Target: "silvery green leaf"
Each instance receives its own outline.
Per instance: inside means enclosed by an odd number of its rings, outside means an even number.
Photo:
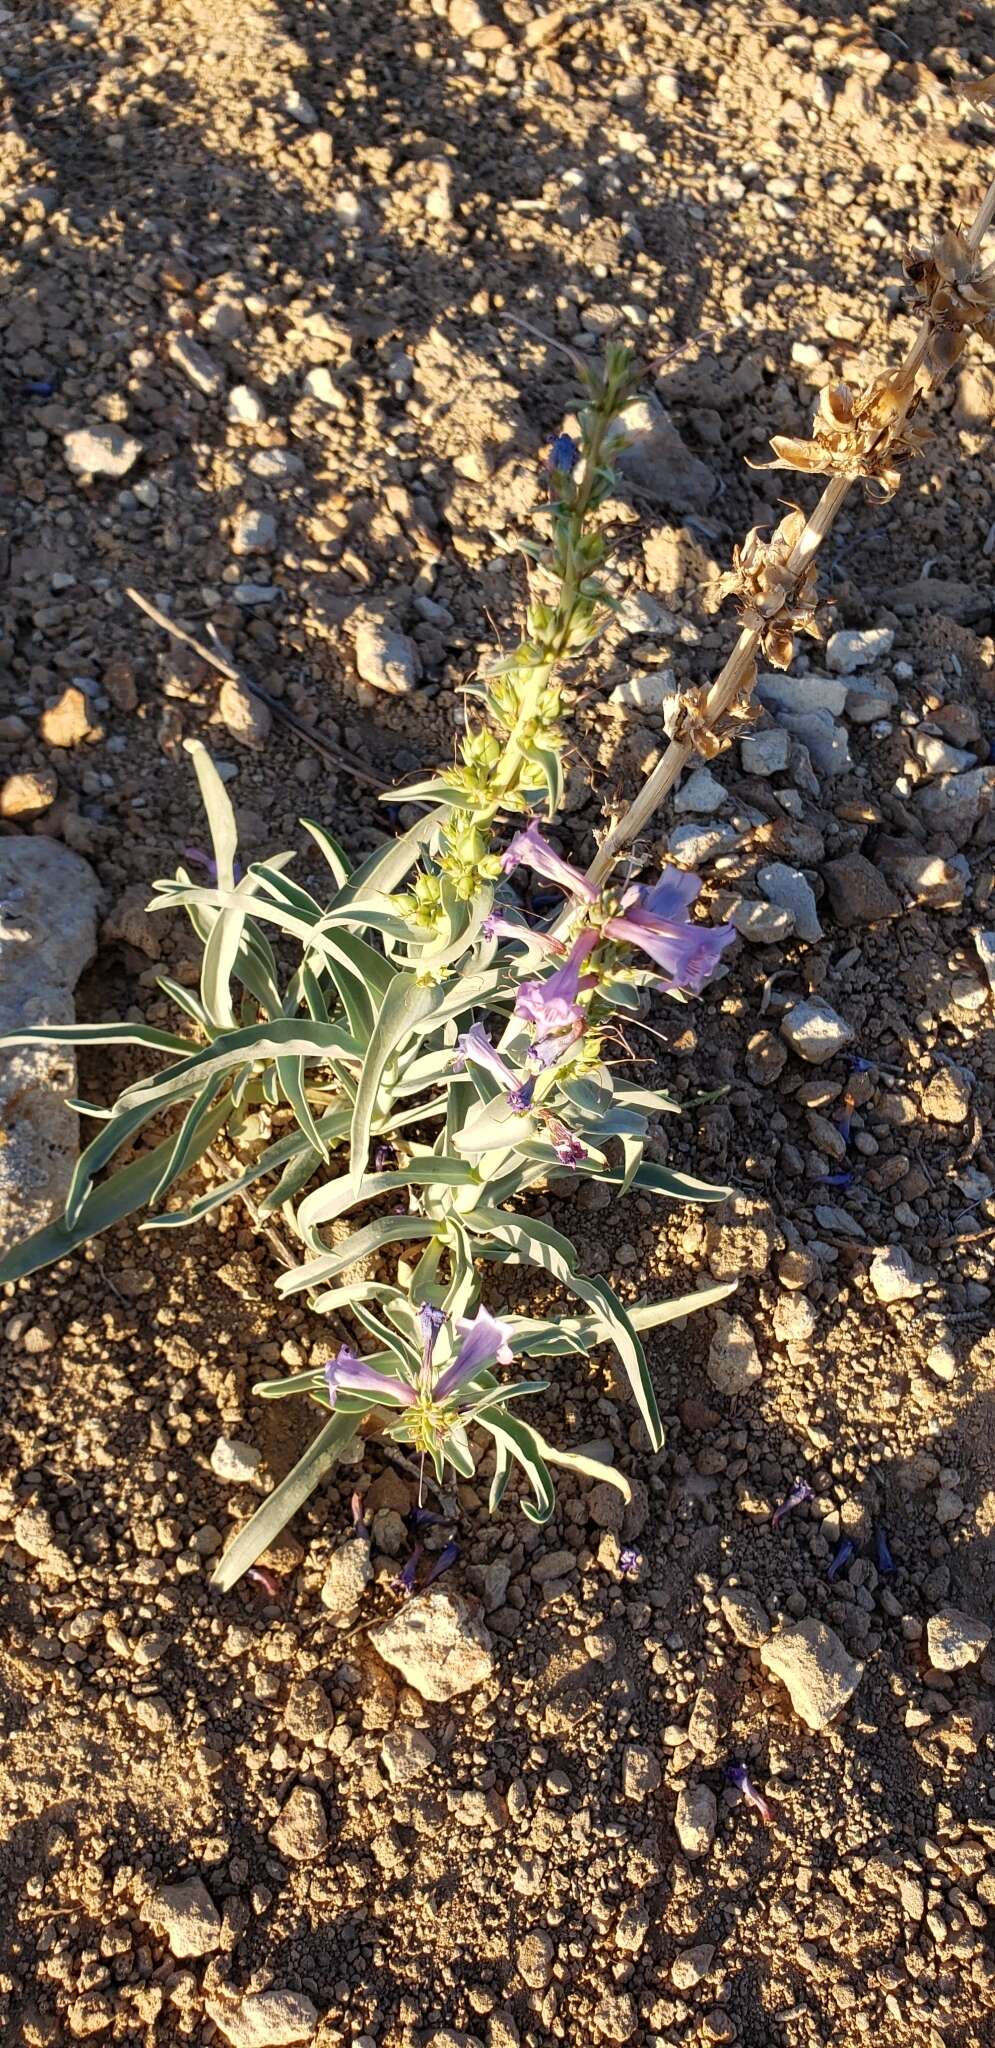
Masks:
[[[79,1022],[65,1025],[37,1026],[0,1036],[0,1049],[27,1044],[65,1044],[83,1046],[104,1044],[135,1045],[186,1055],[191,1051],[191,1042],[177,1034],[146,1025],[128,1023],[88,1024]]]
[[[325,827],[310,819],[302,818],[300,823],[313,839],[321,852],[333,876],[338,890],[348,883],[352,873],[352,866],[348,856],[337,840]]]
[[[457,1151],[468,1159],[477,1157],[486,1152],[517,1150],[534,1130],[530,1117],[513,1109],[505,1096],[498,1093],[492,1100],[479,1102],[466,1118],[462,1128],[454,1136],[453,1142]]]
[[[77,1159],[68,1189],[64,1221],[69,1230],[74,1228],[97,1175],[120,1148],[134,1136],[152,1117],[155,1108],[145,1105],[122,1111],[120,1098],[111,1117]],[[170,1153],[175,1142],[175,1136],[167,1140],[166,1157]]]
[[[397,1297],[397,1289],[386,1283],[368,1281],[348,1284],[338,1288],[326,1290],[312,1300],[311,1305],[313,1312],[321,1314],[331,1314],[342,1308],[352,1309],[358,1300],[394,1301]]]
[[[410,786],[405,784],[383,793],[380,800],[394,804],[425,801],[447,808],[466,808],[469,800],[466,789],[446,782],[443,778],[433,778]]]
[[[239,1174],[211,1189],[182,1211],[169,1211],[159,1216],[147,1219],[140,1228],[147,1231],[185,1227],[241,1193],[259,1179],[274,1171],[300,1172],[306,1162],[306,1178],[310,1179],[320,1163],[320,1157],[296,1129],[268,1147]],[[330,1112],[320,1120],[319,1128],[326,1143],[342,1138],[348,1133],[349,1117],[345,1111]],[[280,1197],[281,1182],[275,1192],[277,1198],[273,1206],[278,1207],[290,1196]],[[295,1184],[290,1191],[295,1195],[299,1190]],[[266,1203],[262,1203],[262,1212],[266,1213]]]
[[[150,1197],[150,1206],[154,1206],[199,1154],[198,1146],[201,1123],[222,1084],[215,1077],[208,1081],[191,1102],[176,1138],[173,1147]]]
[[[380,892],[388,893],[397,889],[445,819],[446,812],[434,811],[421,818],[400,837],[388,840],[357,867],[335,899],[335,909],[340,909],[365,894],[373,886]]]
[[[555,749],[535,747],[531,748],[529,758],[535,762],[547,791],[548,801],[547,817],[552,821],[562,807],[564,791],[563,763],[560,755]]]
[[[398,912],[390,908],[392,897],[385,895],[367,898],[352,898],[344,905],[337,904],[323,914],[319,928],[323,935],[340,927],[349,930],[364,926],[392,939],[406,941],[411,939],[412,931],[409,920]]]
[[[157,977],[156,986],[197,1025],[204,1036],[210,1036],[210,1022],[197,996],[167,975]],[[183,1041],[177,1039],[177,1049]]]
[[[307,1196],[298,1209],[296,1221],[302,1236],[338,1217],[360,1202],[371,1200],[391,1191],[412,1186],[471,1186],[475,1179],[473,1169],[463,1160],[432,1154],[412,1159],[406,1166],[365,1176],[358,1190],[350,1174],[327,1182]]]
[[[737,1289],[738,1281],[716,1282],[708,1287],[693,1290],[682,1296],[651,1304],[643,1303],[630,1308],[628,1314],[634,1328],[639,1331],[652,1329],[715,1305]]]
[[[431,1219],[407,1216],[402,1218],[388,1216],[376,1219],[352,1234],[333,1250],[278,1277],[275,1284],[278,1292],[284,1296],[317,1286],[335,1277],[346,1268],[388,1244],[430,1237],[436,1228]]]
[[[322,1061],[332,1052],[358,1053],[358,1049],[341,1027],[300,1019],[275,1018],[218,1036],[212,1044],[160,1073],[136,1083],[122,1093],[118,1106],[127,1109],[144,1104],[160,1106],[189,1094],[210,1076],[288,1056],[299,1056],[311,1061]]]
[[[234,887],[234,866],[237,849],[237,829],[234,812],[224,784],[207,749],[197,739],[187,739],[184,745],[192,760],[207,818],[220,887],[230,890]]]
[[[277,1399],[304,1394],[318,1395],[325,1383],[323,1370],[311,1368],[277,1380],[262,1380],[254,1383],[252,1391],[255,1396],[265,1399]]]
[[[465,1428],[458,1422],[449,1430],[445,1444],[445,1455],[458,1474],[466,1480],[473,1480],[476,1469]]]
[[[555,1505],[554,1490],[534,1433],[529,1427],[518,1419],[506,1415],[497,1406],[480,1412],[476,1418],[478,1425],[486,1429],[500,1446],[523,1467],[532,1487],[536,1504],[522,1501],[522,1511],[530,1521],[540,1526],[550,1519]],[[496,1472],[491,1504],[498,1481]],[[506,1477],[504,1473],[501,1488],[502,1493]]]
[[[444,990],[437,986],[422,987],[412,974],[398,974],[392,982],[382,1002],[376,1024],[367,1046],[354,1106],[350,1140],[352,1177],[357,1190],[366,1172],[371,1135],[380,1087],[390,1059],[406,1042],[419,1024],[423,1024],[438,1011],[444,998]]]
[[[49,1225],[15,1247],[0,1260],[0,1284],[14,1281],[72,1253],[79,1245],[96,1236],[147,1203],[176,1140],[172,1136],[89,1192],[71,1227],[63,1221]],[[223,1125],[229,1110],[225,1100],[208,1114],[198,1135],[198,1149],[201,1156]]]
[[[276,1060],[276,1071],[281,1089],[296,1118],[301,1131],[313,1149],[324,1161],[328,1160],[328,1145],[321,1132],[306,1094],[304,1082],[305,1062],[299,1057],[282,1056]]]
[[[215,1570],[210,1584],[218,1591],[227,1592],[277,1537],[336,1462],[357,1431],[359,1417],[336,1413],[324,1425],[296,1465],[240,1531]]]
[[[545,1462],[572,1470],[582,1476],[614,1487],[628,1504],[632,1498],[632,1488],[627,1478],[604,1460],[588,1457],[580,1452],[555,1446],[546,1441],[532,1425],[537,1444]]]
[[[707,1183],[691,1176],[652,1162],[643,1161],[633,1174],[631,1184],[637,1188],[676,1200],[691,1201],[701,1204],[718,1203],[728,1199],[733,1191],[731,1187]],[[622,1176],[609,1170],[599,1175],[602,1180],[621,1185]]]

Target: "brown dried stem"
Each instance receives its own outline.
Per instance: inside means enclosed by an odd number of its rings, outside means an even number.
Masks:
[[[743,627],[727,661],[709,689],[692,728],[673,739],[636,798],[603,840],[586,878],[597,886],[604,881],[618,855],[638,838],[694,753],[701,751],[702,737],[715,734],[724,719],[752,690],[756,672],[756,659],[763,635],[760,626]],[[826,539],[857,477],[833,476],[804,525],[784,565],[784,576],[796,587]],[[938,372],[924,369],[935,324],[927,314],[891,384],[898,402],[894,425],[898,431],[924,391],[933,390],[941,379]],[[992,179],[975,219],[962,240],[975,252],[995,217],[995,183]]]

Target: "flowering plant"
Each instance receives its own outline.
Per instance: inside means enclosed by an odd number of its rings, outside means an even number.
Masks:
[[[152,908],[184,907],[204,948],[199,995],[163,982],[196,1030],[196,1041],[131,1025],[42,1029],[25,1037],[81,1043],[131,1041],[171,1055],[167,1067],[128,1086],[103,1121],[78,1165],[65,1216],[0,1262],[0,1282],[32,1272],[138,1207],[155,1208],[216,1141],[238,1136],[252,1108],[287,1126],[243,1168],[184,1205],[146,1216],[143,1229],[176,1229],[263,1180],[262,1214],[279,1218],[304,1253],[276,1282],[280,1295],[305,1294],[315,1314],[349,1313],[373,1349],[342,1345],[330,1362],[256,1388],[268,1398],[302,1393],[327,1412],[317,1438],[228,1549],[214,1580],[225,1588],[250,1567],[360,1429],[380,1428],[444,1472],[472,1477],[481,1435],[493,1451],[492,1506],[501,1498],[514,1460],[529,1482],[524,1513],[543,1522],[555,1504],[548,1467],[562,1463],[628,1491],[627,1480],[605,1463],[554,1446],[518,1411],[549,1383],[499,1374],[512,1363],[613,1345],[654,1449],[663,1432],[641,1333],[723,1298],[727,1284],[627,1310],[604,1277],[584,1274],[571,1241],[522,1205],[530,1188],[575,1175],[682,1200],[719,1201],[727,1192],[645,1159],[650,1116],[678,1105],[612,1066],[622,1019],[637,1017],[649,987],[699,991],[734,934],[693,920],[697,878],[671,867],[648,886],[613,871],[599,887],[560,854],[544,830],[562,804],[566,745],[559,668],[582,654],[609,619],[612,601],[599,576],[606,544],[592,517],[607,496],[637,369],[628,351],[614,346],[590,381],[577,441],[561,434],[549,458],[549,540],[530,551],[554,595],[530,604],[523,641],[485,676],[454,766],[399,795],[428,807],[416,824],[355,868],[324,828],[306,824],[331,873],[324,903],[290,877],[286,853],[237,871],[235,821],[224,787],[203,747],[190,745],[213,839],[212,879],[195,882],[188,863],[157,885]],[[580,1307],[573,1315],[495,1318],[481,1300],[488,1266],[530,1264],[552,1278]],[[153,1119],[183,1109],[176,1130],[105,1182],[95,1175]],[[537,874],[559,904],[545,925],[527,914],[520,881]],[[282,984],[270,934],[294,941],[298,965]],[[389,1262],[393,1278],[346,1278],[369,1258]],[[336,1226],[355,1209],[365,1218],[341,1237]]]

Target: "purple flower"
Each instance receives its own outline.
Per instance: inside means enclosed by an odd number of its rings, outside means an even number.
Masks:
[[[481,931],[485,938],[506,938],[518,940],[548,954],[562,956],[566,950],[564,943],[552,935],[532,928],[512,918],[500,910],[492,910],[484,921]]]
[[[620,912],[607,920],[603,929],[608,937],[643,950],[677,986],[694,992],[701,988],[715,970],[723,949],[736,937],[732,926],[708,927],[691,924],[687,912],[701,885],[697,877],[675,868],[667,870],[652,888],[634,887],[623,895]]]
[[[423,1544],[418,1540],[403,1569],[394,1578],[391,1583],[394,1590],[407,1598],[414,1590],[420,1560],[423,1554]]]
[[[393,1145],[385,1141],[377,1146],[374,1156],[374,1167],[377,1172],[394,1171],[398,1165],[398,1155]]]
[[[642,1554],[634,1547],[630,1546],[622,1549],[619,1556],[619,1572],[626,1577],[633,1577],[638,1575],[643,1562]]]
[[[363,1499],[359,1491],[354,1491],[351,1497],[350,1506],[355,1537],[368,1541],[369,1533],[365,1519]]]
[[[514,835],[502,859],[502,871],[508,875],[519,865],[524,864],[554,883],[568,895],[579,901],[590,903],[596,900],[597,890],[576,867],[557,854],[544,838],[537,823],[533,820],[528,826]]]
[[[777,1528],[781,1520],[796,1507],[814,1498],[813,1488],[800,1478],[796,1478],[785,1500],[775,1509],[770,1519],[770,1528]]]
[[[589,928],[580,933],[564,963],[545,979],[531,979],[519,985],[515,1003],[515,1016],[533,1027],[533,1039],[528,1056],[542,1069],[555,1064],[585,1030],[586,1016],[577,999],[580,993],[596,985],[597,975],[582,976],[582,967],[599,942],[599,933]]]
[[[535,1078],[530,1076],[522,1079],[511,1069],[491,1042],[482,1026],[478,1024],[458,1037],[453,1063],[455,1071],[462,1071],[468,1061],[481,1067],[497,1080],[505,1094],[510,1108],[517,1114],[523,1114],[530,1108],[535,1088]]]
[[[412,1406],[416,1400],[415,1391],[407,1383],[377,1370],[343,1346],[334,1360],[326,1363],[324,1371],[332,1408],[336,1405],[338,1394],[342,1392],[373,1395],[376,1401],[388,1405]]]
[[[513,1356],[510,1346],[511,1327],[491,1316],[486,1308],[480,1307],[472,1320],[462,1319],[456,1325],[463,1340],[458,1351],[435,1383],[432,1392],[433,1402],[443,1406],[461,1387],[495,1362],[510,1364]]]
[[[181,849],[182,857],[190,864],[201,867],[208,875],[214,886],[218,885],[218,871],[216,861],[204,851],[197,847],[188,846]],[[236,883],[243,877],[240,863],[236,859],[233,863],[233,879]]]
[[[850,1562],[855,1554],[855,1544],[850,1538],[843,1538],[840,1542],[832,1561],[826,1572],[826,1576],[829,1581],[833,1581],[837,1576]]]
[[[754,1787],[744,1764],[738,1763],[726,1766],[725,1773],[726,1779],[740,1790],[745,1800],[757,1810],[766,1825],[771,1825],[775,1817],[767,1801]]]
[[[447,1521],[448,1517],[419,1505],[415,1505],[409,1512],[406,1518],[412,1530],[417,1532],[433,1525],[442,1525]]]
[[[460,1555],[459,1545],[452,1539],[439,1554],[435,1562],[423,1581],[422,1590],[426,1590],[430,1585],[454,1564]]]
[[[866,1073],[874,1070],[877,1062],[855,1055],[850,1060],[851,1071],[857,1073]]]
[[[855,1177],[853,1171],[844,1171],[837,1173],[832,1173],[816,1176],[813,1184],[831,1187],[844,1187],[850,1185]]]
[[[836,1119],[836,1125],[845,1144],[849,1143],[851,1132],[851,1111],[846,1111]]]
[[[247,1578],[260,1586],[272,1600],[278,1598],[282,1589],[282,1583],[279,1577],[267,1568],[259,1565],[249,1568],[246,1574]]]
[[[445,1322],[445,1316],[442,1310],[427,1303],[422,1303],[417,1310],[417,1318],[422,1338],[422,1376],[427,1376],[431,1364],[436,1342]]]
[[[887,1575],[893,1572],[895,1568],[886,1533],[882,1526],[878,1525],[875,1531],[875,1553],[878,1570],[883,1575]]]
[[[578,462],[580,451],[577,442],[569,435],[564,433],[557,436],[550,447],[549,468],[570,475]]]
[[[548,1115],[544,1120],[547,1133],[553,1144],[560,1163],[566,1167],[575,1167],[588,1157],[587,1149],[579,1139],[558,1118]]]

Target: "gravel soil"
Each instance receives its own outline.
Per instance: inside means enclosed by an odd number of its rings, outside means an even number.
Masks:
[[[214,1554],[313,1432],[304,1409],[252,1399],[260,1372],[324,1357],[328,1328],[274,1296],[275,1254],[235,1205],[166,1240],[125,1226],[0,1300],[4,1395],[0,1425],[0,2029],[11,2046],[318,2043],[318,2048],[587,2048],[588,2043],[984,2048],[995,2041],[995,1653],[993,998],[974,936],[995,923],[992,370],[975,344],[930,412],[931,438],[893,506],[850,500],[822,560],[837,648],[804,644],[811,696],[785,727],[769,694],[757,726],[710,765],[720,784],[656,820],[645,851],[701,861],[709,915],[738,920],[723,977],[687,1009],[659,1001],[632,1054],[689,1106],[660,1131],[658,1155],[736,1190],[721,1212],[550,1196],[547,1211],[628,1300],[737,1277],[728,1313],[688,1318],[650,1345],[668,1443],[652,1458],[605,1357],[562,1363],[541,1426],[609,1449],[637,1482],[633,1508],[567,1477],[545,1531],[461,1488],[458,1562],[429,1598],[466,1689],[428,1699],[368,1633],[397,1612],[411,1482],[378,1451],[324,1486],[267,1562],[276,1579],[209,1592]],[[896,361],[912,332],[900,267],[905,242],[972,215],[993,167],[995,122],[956,95],[991,66],[992,8],[598,4],[542,10],[541,1],[18,0],[0,10],[0,514],[0,831],[51,834],[92,862],[104,893],[99,951],[76,993],[80,1016],[174,1021],[155,979],[196,973],[188,927],[146,914],[150,883],[204,836],[183,739],[199,735],[223,763],[249,854],[295,846],[301,880],[319,881],[302,812],[361,854],[395,821],[377,791],[448,756],[476,659],[515,634],[545,449],[577,403],[572,355],[621,334],[660,358],[645,454],[610,507],[621,612],[575,687],[575,748],[562,843],[589,858],[600,814],[628,799],[664,744],[649,677],[707,681],[733,638],[709,596],[735,540],[813,484],[756,470],[772,433],[800,433],[830,372]],[[132,607],[129,586],[228,649],[271,701],[229,683]],[[374,1526],[368,1568],[340,1555],[357,1480]],[[108,1101],[132,1069],[85,1054],[79,1092]],[[725,1775],[745,1763],[770,1824]],[[813,1497],[770,1524],[797,1476]]]

